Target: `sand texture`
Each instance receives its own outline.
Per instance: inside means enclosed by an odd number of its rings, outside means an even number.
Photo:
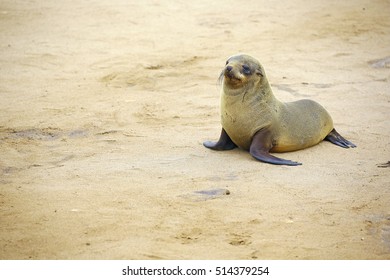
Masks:
[[[75,1],[1,0],[0,5],[0,259],[390,259],[390,2],[385,0],[325,1],[203,1],[137,1],[117,0]],[[203,140],[218,140],[220,132],[220,87],[218,77],[228,57],[241,51],[256,57],[264,67],[276,97],[284,102],[310,98],[322,104],[332,116],[336,128],[343,136],[357,145],[357,149],[342,149],[326,141],[305,150],[277,155],[304,164],[296,167],[278,166],[257,162],[244,150],[217,152],[202,147]]]

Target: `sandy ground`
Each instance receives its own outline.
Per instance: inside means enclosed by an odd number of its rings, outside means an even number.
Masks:
[[[390,259],[390,169],[387,164],[390,158],[390,2],[382,0],[330,1],[157,1],[108,0],[104,1],[29,1],[1,0],[0,8],[0,259]],[[305,150],[279,155],[284,158],[303,162],[299,167],[274,166],[256,161],[245,151],[214,152],[201,146],[204,140],[217,140],[220,132],[218,76],[228,57],[239,52],[248,53],[259,59],[265,68],[276,95],[282,101],[310,98],[322,104],[332,114],[337,131],[357,145],[357,149],[343,149],[326,142]]]

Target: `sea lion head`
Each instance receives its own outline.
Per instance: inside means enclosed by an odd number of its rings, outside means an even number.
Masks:
[[[220,81],[222,81],[224,86],[230,89],[239,89],[250,86],[250,87],[255,86],[261,84],[261,80],[266,80],[264,70],[260,63],[254,58],[248,55],[244,54],[239,54],[230,57],[226,62],[226,64],[220,75]]]

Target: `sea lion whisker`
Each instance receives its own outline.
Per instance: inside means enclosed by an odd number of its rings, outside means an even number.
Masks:
[[[224,70],[222,70],[219,76],[218,81],[219,84],[222,85],[224,74]]]

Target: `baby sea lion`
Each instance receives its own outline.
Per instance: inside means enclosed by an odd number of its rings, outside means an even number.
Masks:
[[[239,147],[246,150],[257,160],[268,163],[282,165],[300,165],[301,163],[276,157],[268,152],[288,152],[306,148],[317,144],[323,140],[327,140],[343,148],[356,147],[354,144],[344,138],[334,129],[332,119],[328,112],[319,104],[314,101],[306,99],[287,103],[280,102],[273,94],[264,70],[260,63],[250,55],[240,54],[231,57],[227,60],[226,65],[220,76],[223,86],[221,98],[221,117],[222,131],[218,142],[207,141],[203,143],[205,147],[215,150],[230,150]]]

